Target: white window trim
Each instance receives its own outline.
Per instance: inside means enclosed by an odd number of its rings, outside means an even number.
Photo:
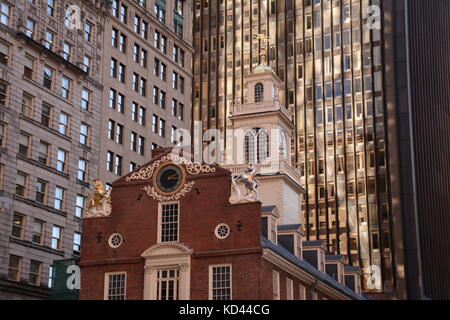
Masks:
[[[116,272],[111,272],[105,273],[104,282],[104,300],[108,300],[109,278],[110,275],[120,275],[124,274],[125,276],[125,285],[124,296],[124,300],[126,300],[127,294],[127,272],[125,271],[120,271]]]
[[[172,201],[170,202],[159,202],[158,205],[158,223],[157,238],[157,242],[158,244],[165,243],[177,243],[179,242],[180,234],[180,202],[178,201]],[[178,213],[177,234],[177,241],[173,241],[169,242],[167,241],[163,242],[161,241],[162,223],[162,207],[165,205],[169,205],[171,204],[178,204]]]
[[[230,300],[234,299],[233,298],[233,279],[232,264],[218,264],[216,265],[210,265],[209,268],[209,279],[208,286],[209,290],[209,295],[208,299],[211,300],[213,300],[213,268],[222,267],[229,267],[230,269]]]
[[[160,270],[170,268],[180,268],[179,289],[179,300],[190,300],[190,267],[192,250],[180,244],[174,243],[163,243],[152,246],[140,255],[145,259],[144,286],[143,300],[157,300],[157,271]]]

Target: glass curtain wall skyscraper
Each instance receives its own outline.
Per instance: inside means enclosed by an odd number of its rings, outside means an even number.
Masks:
[[[392,253],[391,212],[388,158],[386,154],[387,128],[384,75],[384,58],[382,22],[372,19],[371,14],[383,10],[381,1],[363,0],[196,0],[194,6],[194,43],[196,54],[194,65],[194,99],[193,120],[202,120],[204,128],[220,128],[225,135],[231,124],[228,119],[233,103],[244,103],[247,95],[243,77],[260,63],[262,42],[254,35],[265,34],[269,35],[268,63],[283,81],[279,94],[281,103],[287,107],[296,126],[293,144],[293,159],[301,173],[306,194],[303,205],[305,214],[303,222],[308,240],[322,239],[327,241],[330,253],[347,255],[350,264],[362,266],[368,279],[371,272],[379,273],[381,281],[375,281],[373,286],[365,289],[372,292],[389,292],[393,289],[395,278]]]

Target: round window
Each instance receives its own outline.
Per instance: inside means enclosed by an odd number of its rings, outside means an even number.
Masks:
[[[122,244],[123,240],[122,236],[120,234],[116,233],[114,234],[112,234],[109,239],[109,246],[112,248],[117,248]]]
[[[215,232],[215,234],[217,238],[222,239],[224,239],[228,237],[230,233],[230,229],[228,225],[226,224],[220,224],[216,227]]]

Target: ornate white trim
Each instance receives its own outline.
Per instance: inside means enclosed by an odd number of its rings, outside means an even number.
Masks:
[[[141,255],[141,257],[145,258],[154,257],[158,257],[183,255],[189,255],[193,253],[193,251],[187,247],[179,243],[161,243],[153,246],[144,251]],[[174,249],[179,252],[175,253],[167,253],[163,254],[157,252],[162,251],[165,249]]]
[[[189,193],[192,189],[195,183],[196,182],[193,181],[186,183],[182,189],[180,191],[173,195],[169,196],[162,195],[156,191],[154,187],[150,185],[143,188],[143,189],[147,194],[149,196],[158,201],[173,201],[178,200],[182,197]]]
[[[157,160],[148,166],[141,169],[133,173],[129,176],[125,178],[127,182],[134,180],[149,180],[152,176],[156,168],[165,163],[169,162],[173,162],[185,165],[187,172],[191,175],[195,175],[203,173],[213,173],[216,171],[216,167],[196,162],[192,162],[185,158],[178,155],[174,153],[170,153],[160,158],[162,159]]]

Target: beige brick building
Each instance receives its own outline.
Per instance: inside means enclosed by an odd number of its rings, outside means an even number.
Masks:
[[[0,299],[47,298],[50,267],[54,260],[76,257],[80,252],[81,218],[85,197],[89,190],[92,179],[98,176],[98,168],[101,104],[103,87],[101,83],[102,67],[103,25],[109,10],[105,1],[57,0],[0,0],[0,45],[1,49],[0,74]],[[68,4],[75,12],[70,16],[66,10]]]

